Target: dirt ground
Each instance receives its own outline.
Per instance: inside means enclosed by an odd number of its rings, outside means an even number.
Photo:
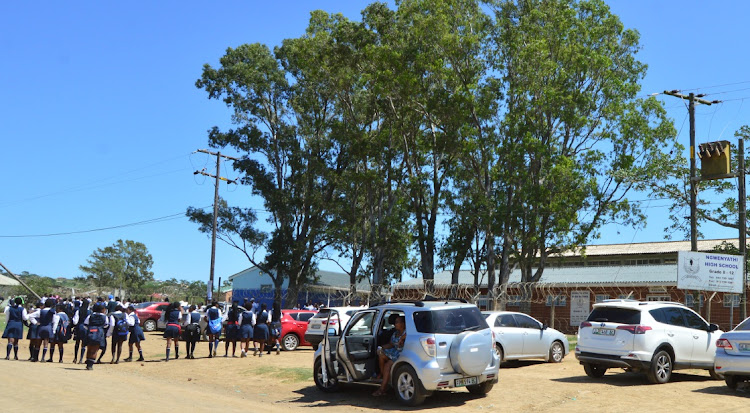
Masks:
[[[207,359],[207,343],[200,343],[196,351],[197,360],[185,360],[183,347],[179,359],[163,362],[165,341],[153,332],[143,344],[146,362],[96,365],[93,371],[86,371],[83,365],[72,365],[72,346],[68,345],[63,364],[0,360],[3,381],[0,387],[0,401],[4,407],[32,407],[80,408],[84,411],[107,409],[107,403],[116,403],[118,410],[134,412],[167,411],[207,411],[219,409],[285,412],[311,409],[345,413],[381,410],[408,410],[395,401],[394,396],[375,398],[370,396],[374,388],[363,385],[353,385],[336,394],[326,394],[317,390],[312,379],[312,350],[306,347],[296,351],[246,358],[223,358],[223,342],[217,359]],[[649,385],[643,376],[612,369],[603,379],[589,379],[573,355],[568,355],[561,364],[550,364],[534,361],[507,363],[500,369],[500,381],[486,397],[473,396],[464,390],[438,392],[416,410],[463,411],[601,411],[624,412],[654,407],[710,411],[747,408],[750,392],[730,391],[722,381],[713,381],[704,371],[685,371],[673,375],[673,381],[664,385]],[[25,339],[18,356],[25,361],[29,355]]]

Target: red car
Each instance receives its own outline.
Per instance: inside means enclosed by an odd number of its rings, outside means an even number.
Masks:
[[[281,336],[281,346],[284,350],[289,351],[295,350],[299,345],[307,346],[311,346],[311,343],[305,341],[304,338],[308,325],[308,320],[317,313],[316,311],[304,310],[288,310],[284,309],[282,312],[281,323],[282,327]]]
[[[146,302],[135,305],[135,311],[139,319],[141,325],[144,331],[151,332],[157,330],[159,319],[170,303],[168,302]]]

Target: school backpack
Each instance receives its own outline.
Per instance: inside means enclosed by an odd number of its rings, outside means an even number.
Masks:
[[[210,308],[207,313],[216,314],[218,318],[212,319],[208,316],[208,328],[210,333],[214,335],[219,334],[222,329],[222,322],[221,317],[218,317],[218,311],[211,311],[216,309]]]
[[[124,314],[114,314],[115,320],[115,332],[118,336],[122,337],[127,336],[129,330],[129,326],[127,322],[126,318]]]
[[[61,316],[58,325],[56,335],[57,337],[64,338],[68,340],[71,338],[72,332],[69,328],[69,318]]]

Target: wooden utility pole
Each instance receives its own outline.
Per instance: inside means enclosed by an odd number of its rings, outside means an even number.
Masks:
[[[14,274],[6,267],[1,263],[0,262],[0,267],[1,267],[25,288],[39,300],[41,300],[41,297],[35,292],[25,283],[18,277]]]
[[[216,174],[212,175],[203,170],[194,172],[194,174],[200,174],[206,176],[215,178],[215,185],[213,209],[212,242],[210,268],[209,282],[207,286],[206,305],[209,305],[213,298],[213,290],[215,267],[216,237],[218,214],[219,188],[220,180],[224,180],[229,184],[237,182],[220,176],[220,162],[222,157],[230,160],[239,161],[239,159],[227,155],[223,155],[219,152],[212,152],[204,149],[200,149],[196,151],[216,156]]]

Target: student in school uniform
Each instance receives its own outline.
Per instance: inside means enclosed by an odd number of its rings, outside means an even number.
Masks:
[[[29,328],[27,335],[30,345],[29,349],[30,351],[30,356],[29,361],[36,362],[38,361],[41,340],[40,340],[38,331],[39,325],[39,317],[44,303],[38,302],[35,309],[30,313],[28,318]]]
[[[216,355],[216,351],[218,348],[222,325],[222,311],[218,308],[218,304],[215,300],[206,311],[204,318],[207,322],[207,332],[209,339],[209,359]]]
[[[181,327],[182,311],[178,301],[175,301],[170,304],[165,312],[165,320],[167,324],[163,337],[167,339],[166,350],[166,360],[168,363],[170,356],[170,351],[171,343],[174,342],[175,352],[175,359],[179,359],[179,339],[181,332]]]
[[[28,321],[28,314],[26,310],[22,305],[23,301],[20,297],[16,297],[5,309],[4,314],[5,314],[6,326],[2,338],[8,339],[6,358],[6,361],[10,359],[11,348],[14,353],[14,360],[18,360],[18,341],[23,338],[23,323]]]
[[[241,357],[246,357],[249,350],[249,344],[253,337],[253,330],[255,323],[255,314],[251,311],[249,307],[245,307],[246,309],[240,313],[238,322],[240,327],[241,353]]]
[[[50,342],[54,337],[54,332],[56,331],[59,320],[54,307],[56,301],[52,298],[48,298],[44,304],[44,308],[40,310],[38,320],[39,324],[38,329],[38,336],[41,343],[40,343],[43,348],[42,356],[40,360],[43,363],[47,361],[46,356]]]
[[[109,315],[109,322],[110,326],[107,335],[111,337],[112,343],[111,351],[112,353],[112,359],[109,364],[118,364],[122,351],[122,345],[127,339],[130,328],[130,323],[133,320],[125,314],[121,305],[117,305],[114,312]]]
[[[231,357],[236,357],[236,345],[239,338],[239,323],[238,323],[240,311],[239,312],[238,301],[233,301],[233,304],[227,314],[227,322],[225,330],[225,357],[228,357],[228,348],[231,341],[233,352]]]
[[[86,370],[93,370],[93,365],[97,362],[96,355],[100,346],[106,346],[106,331],[109,326],[109,320],[106,314],[106,306],[100,304],[96,304],[91,315],[87,316],[83,323],[87,330],[86,341],[87,349]]]
[[[184,341],[186,341],[187,351],[187,359],[195,359],[194,354],[195,348],[197,343],[200,339],[200,314],[197,310],[196,305],[190,305],[188,313],[184,320],[184,325],[185,329],[184,336]]]
[[[140,321],[133,305],[129,305],[127,309],[129,320],[128,324],[130,327],[130,333],[128,342],[129,344],[129,357],[123,360],[126,362],[132,361],[133,347],[135,345],[139,353],[139,359],[136,361],[144,361],[143,354],[140,343],[141,341],[145,340],[145,335],[140,325]]]
[[[89,301],[85,299],[80,302],[79,308],[75,312],[72,321],[74,332],[75,347],[74,348],[74,364],[78,363],[80,364],[84,363],[84,356],[86,349],[86,341],[87,330],[84,324],[84,320],[91,314],[91,310],[89,308]],[[80,358],[79,355],[79,345],[80,347]]]
[[[253,334],[254,356],[258,353],[258,357],[262,357],[263,352],[270,335],[267,323],[269,319],[268,316],[267,307],[265,303],[260,306],[260,310],[256,318],[256,322],[254,327]],[[258,352],[257,344],[260,344],[260,351]]]
[[[266,354],[270,354],[270,348],[275,345],[276,354],[279,355],[280,353],[280,346],[281,324],[280,320],[282,315],[280,305],[274,302],[273,307],[269,315],[270,322],[269,323],[269,339],[268,343],[270,347],[268,353]]]
[[[59,352],[59,363],[63,363],[64,345],[71,337],[70,317],[66,312],[66,305],[62,303],[57,305],[56,312],[56,317],[58,317],[58,321],[57,326],[54,330],[53,338],[49,341],[51,345],[50,350],[50,356],[47,362],[52,362],[56,345]]]

